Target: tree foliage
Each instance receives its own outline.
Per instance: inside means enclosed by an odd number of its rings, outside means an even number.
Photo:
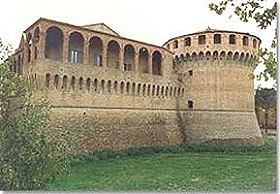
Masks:
[[[264,118],[265,126],[267,126],[269,117],[269,113],[268,115],[270,109],[276,109],[277,99],[277,91],[273,88],[259,88],[261,87],[257,88],[255,95],[255,106],[256,112],[264,112],[265,117]]]
[[[273,21],[276,20],[277,14],[277,4],[275,0],[271,7],[267,7],[268,5],[266,0],[248,0],[244,1],[234,0],[222,0],[217,3],[210,3],[209,6],[210,10],[214,11],[221,16],[228,8],[233,8],[232,12],[243,22],[247,22],[252,20],[256,23],[259,28],[264,30],[268,27],[272,25]],[[270,77],[276,80],[276,56],[275,51],[277,43],[276,35],[277,31],[275,28],[275,34],[273,39],[271,43],[271,48],[261,48],[258,53],[261,63],[262,61],[265,67],[264,71],[260,73],[257,77],[259,79],[263,78],[267,81]],[[228,17],[232,17],[232,13],[231,15]]]
[[[31,81],[24,77],[16,75],[10,72],[9,66],[14,62],[12,57],[7,58],[10,48],[4,45],[0,39],[0,94],[0,182],[0,190],[24,190],[43,189],[47,182],[51,180],[60,174],[68,170],[68,164],[67,155],[70,149],[59,142],[59,137],[50,127],[50,121],[51,117],[50,110],[50,103],[42,98],[38,98],[33,95],[34,88]]]

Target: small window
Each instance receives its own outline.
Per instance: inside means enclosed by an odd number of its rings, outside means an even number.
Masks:
[[[193,70],[189,70],[189,72],[188,70],[189,76],[193,76]]]
[[[188,107],[189,109],[193,109],[193,101],[188,101]]]
[[[247,36],[243,36],[243,40],[242,43],[243,41],[243,46],[248,46],[248,37]]]
[[[185,38],[185,46],[191,46],[191,39],[192,38],[189,37]]]
[[[214,44],[221,44],[221,34],[214,34]]]
[[[229,37],[229,44],[236,44],[236,35],[231,34]]]
[[[200,35],[198,38],[198,44],[206,44],[206,36],[204,35]]]
[[[179,48],[178,47],[178,40],[174,40],[173,45],[173,49]]]
[[[123,65],[124,71],[131,71],[132,69],[132,64],[130,63],[124,63],[124,67]]]

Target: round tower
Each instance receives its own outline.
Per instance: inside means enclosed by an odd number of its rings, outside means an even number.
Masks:
[[[183,81],[187,90],[185,106],[187,110],[183,113],[185,120],[185,127],[186,137],[190,142],[225,143],[259,145],[263,144],[262,138],[255,114],[254,105],[254,91],[252,74],[258,59],[257,53],[261,40],[256,36],[240,32],[216,30],[209,28],[203,31],[173,38],[166,42],[163,46],[174,53],[173,66],[174,70]]]

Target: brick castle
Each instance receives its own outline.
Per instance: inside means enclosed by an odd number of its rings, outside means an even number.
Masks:
[[[245,144],[252,145],[259,145],[263,144],[261,133],[255,116],[253,79],[249,76],[253,71],[258,58],[256,54],[261,41],[258,37],[246,33],[231,31],[210,29],[169,39],[162,47],[122,37],[116,32],[103,23],[81,26],[40,18],[23,32],[19,47],[15,53],[17,63],[10,69],[15,73],[27,76],[36,83],[36,95],[46,96],[52,105],[53,126],[55,130],[62,130],[74,133],[76,149],[83,153],[105,149],[121,149],[138,146],[171,145],[185,143]]]

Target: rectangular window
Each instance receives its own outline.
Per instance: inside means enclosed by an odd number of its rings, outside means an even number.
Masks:
[[[185,38],[185,46],[191,46],[191,39],[192,38],[189,37]]]
[[[132,69],[132,64],[130,63],[124,63],[124,71],[131,71]]]
[[[204,35],[200,35],[198,38],[198,44],[206,44],[206,36]]]
[[[236,44],[236,36],[232,34],[229,36],[229,44]]]
[[[193,101],[188,101],[188,107],[189,109],[193,109]]]
[[[221,34],[214,34],[214,44],[221,44]]]
[[[243,46],[248,46],[248,37],[247,36],[243,36],[243,40],[242,43],[243,41]]]

